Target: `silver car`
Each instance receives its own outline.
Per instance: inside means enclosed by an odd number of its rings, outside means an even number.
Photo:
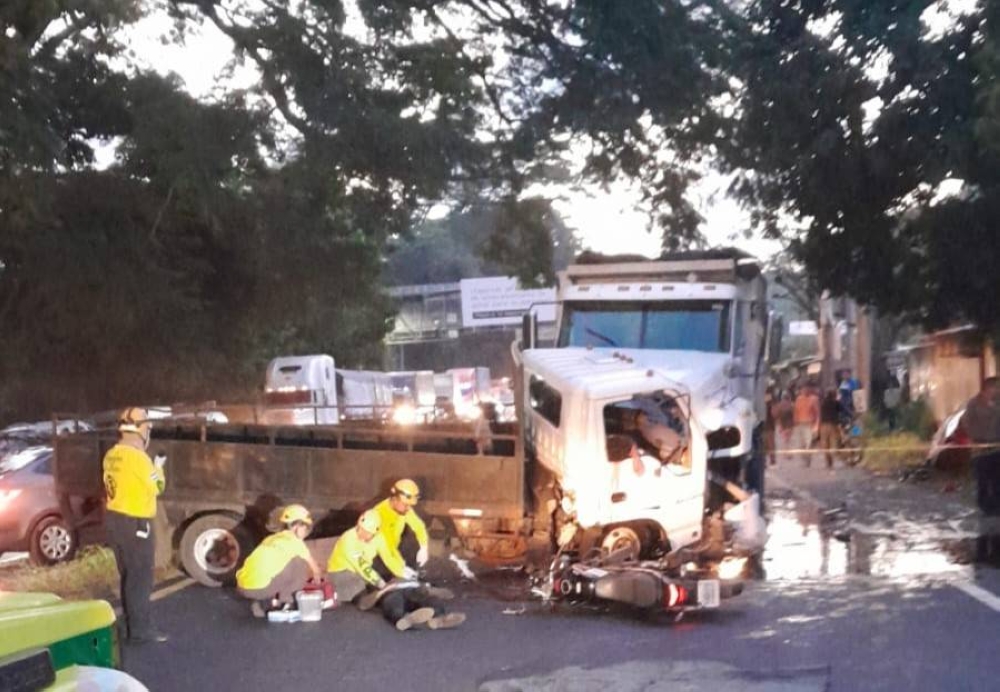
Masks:
[[[53,449],[48,446],[36,446],[19,451],[0,460],[0,553],[27,551],[33,564],[49,565],[72,558],[78,546],[75,534],[61,514],[52,471]]]

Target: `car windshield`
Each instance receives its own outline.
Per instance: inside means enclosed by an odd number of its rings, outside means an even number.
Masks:
[[[17,471],[27,466],[50,452],[50,447],[41,446],[39,447],[31,447],[15,453],[11,454],[0,460],[0,476]]]
[[[559,347],[575,346],[612,347],[669,350],[690,350],[708,352],[724,352],[729,350],[729,303],[724,301],[691,300],[650,302],[628,301],[600,301],[564,304]]]

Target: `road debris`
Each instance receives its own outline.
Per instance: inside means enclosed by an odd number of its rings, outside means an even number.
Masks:
[[[475,580],[476,576],[471,570],[468,565],[468,561],[457,557],[454,553],[451,553],[449,557],[450,561],[454,563],[464,578],[471,580]]]

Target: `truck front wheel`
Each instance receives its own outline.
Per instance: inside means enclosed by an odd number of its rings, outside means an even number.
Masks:
[[[227,514],[208,514],[195,519],[184,530],[180,543],[180,561],[186,573],[201,584],[212,587],[217,587],[234,582],[236,572],[251,550],[254,543],[250,534],[237,517]]]
[[[631,526],[623,525],[611,528],[604,533],[601,542],[601,553],[606,556],[616,553],[624,560],[634,561],[639,559],[644,547],[639,532]]]

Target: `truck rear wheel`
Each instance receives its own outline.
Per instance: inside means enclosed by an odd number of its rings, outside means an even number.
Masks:
[[[246,558],[254,544],[252,537],[236,516],[225,514],[208,514],[195,519],[184,530],[180,544],[180,561],[186,573],[201,584],[212,587],[217,587],[233,583],[236,571]]]

